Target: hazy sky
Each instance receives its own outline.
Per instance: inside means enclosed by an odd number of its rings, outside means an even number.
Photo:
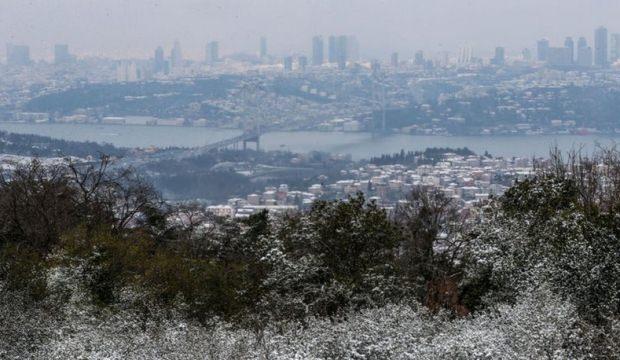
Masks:
[[[179,39],[186,57],[199,59],[203,57],[205,42],[219,39],[222,54],[257,51],[259,36],[264,35],[268,40],[270,53],[277,55],[288,53],[309,53],[312,36],[316,34],[354,34],[358,37],[362,55],[374,57],[387,57],[390,52],[398,50],[403,58],[410,57],[418,48],[428,52],[453,51],[466,44],[473,46],[477,54],[485,55],[498,45],[506,46],[508,53],[518,53],[525,47],[534,48],[536,38],[547,37],[554,43],[562,43],[565,36],[586,36],[591,42],[594,27],[605,25],[613,32],[620,32],[620,0],[0,0],[0,43],[30,44],[33,58],[50,58],[54,43],[68,43],[73,52],[81,55],[100,54],[116,57],[149,57],[156,45],[163,45],[168,53],[174,39]],[[0,48],[0,56],[4,56],[5,49],[3,44]]]

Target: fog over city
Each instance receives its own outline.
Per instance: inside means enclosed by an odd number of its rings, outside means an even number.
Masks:
[[[176,38],[180,41],[187,58],[202,59],[206,41],[219,40],[223,55],[239,52],[256,53],[259,36],[267,36],[271,54],[278,55],[293,53],[310,53],[310,38],[317,34],[341,33],[355,35],[359,39],[361,55],[368,57],[385,57],[392,51],[410,54],[419,49],[429,52],[454,51],[466,44],[481,56],[490,55],[494,46],[505,46],[508,54],[517,53],[526,47],[534,48],[536,39],[546,37],[558,43],[566,36],[593,38],[593,28],[605,24],[613,24],[620,16],[620,2],[615,0],[506,0],[262,0],[101,0],[1,0],[0,5],[0,43],[30,44],[33,59],[52,58],[52,48],[55,43],[68,43],[78,56],[100,55],[118,58],[150,56],[157,45],[170,46]],[[2,47],[0,57],[6,51]]]
[[[620,359],[620,23],[620,0],[0,0],[0,359],[258,359],[427,360],[450,359]]]

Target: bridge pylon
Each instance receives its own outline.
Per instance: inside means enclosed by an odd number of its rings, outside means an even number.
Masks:
[[[243,144],[243,150],[246,151],[247,149],[247,144],[250,143],[255,143],[256,145],[256,151],[259,151],[260,149],[260,133],[254,133],[253,135],[248,137],[244,138],[242,142]]]

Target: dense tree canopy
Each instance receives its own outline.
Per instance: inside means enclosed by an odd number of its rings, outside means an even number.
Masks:
[[[419,358],[612,358],[618,355],[620,302],[620,215],[620,161],[614,150],[586,160],[575,155],[564,161],[557,153],[549,163],[541,164],[536,176],[518,183],[504,195],[463,217],[452,201],[438,192],[416,189],[402,205],[390,213],[359,195],[337,201],[317,201],[308,212],[278,216],[263,212],[244,220],[216,218],[197,204],[168,205],[134,171],[111,168],[108,157],[97,163],[72,163],[44,167],[38,160],[5,173],[0,180],[0,326],[0,358],[61,358],[74,357],[99,358],[339,358],[350,359]]]

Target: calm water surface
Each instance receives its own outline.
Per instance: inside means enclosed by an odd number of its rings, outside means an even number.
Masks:
[[[367,133],[334,133],[307,131],[299,132],[277,132],[269,133],[261,137],[261,148],[268,150],[288,150],[296,152],[306,152],[315,150],[343,154],[350,154],[355,160],[387,153],[397,152],[401,150],[422,150],[429,147],[467,147],[478,153],[487,151],[496,156],[544,156],[548,154],[549,148],[556,145],[563,150],[569,150],[576,147],[582,147],[587,151],[592,151],[598,146],[609,146],[620,142],[620,135],[589,135],[585,136],[565,135],[551,135],[529,136],[524,135],[506,136],[437,136],[403,135],[399,134],[375,137]],[[67,140],[104,142],[124,147],[146,147],[152,145],[160,147],[172,146],[195,147],[211,143],[238,135],[241,131],[210,128],[188,127],[163,127],[110,125],[38,124],[0,123],[0,130],[18,133],[43,135]]]

